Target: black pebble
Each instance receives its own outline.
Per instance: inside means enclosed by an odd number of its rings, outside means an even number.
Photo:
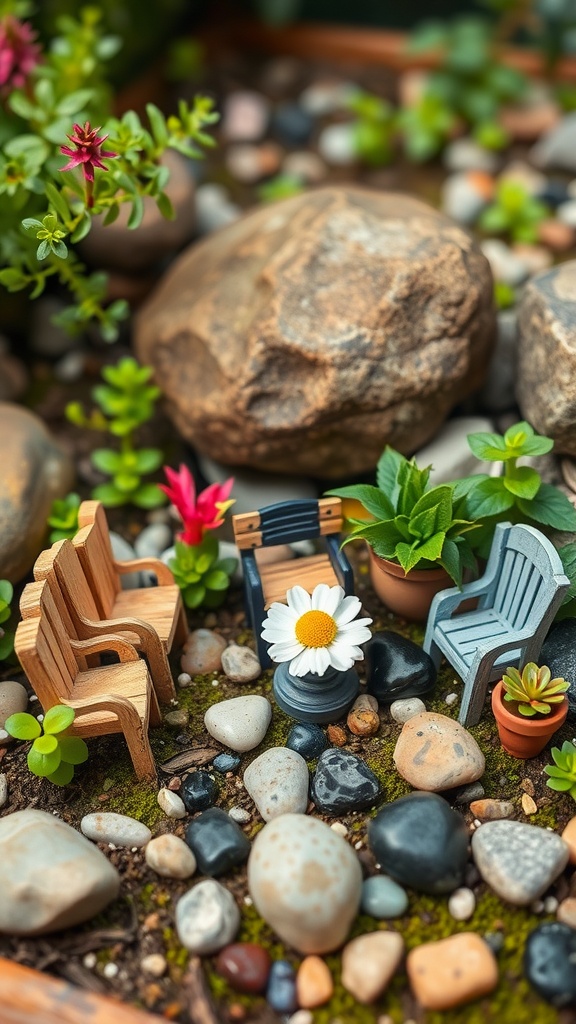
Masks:
[[[379,781],[363,760],[355,755],[336,748],[325,750],[318,760],[317,769],[311,784],[311,796],[320,813],[335,815],[372,806],[376,801],[381,791]]]
[[[382,871],[400,883],[416,890],[432,894],[450,893],[463,883],[468,855],[468,831],[463,818],[441,797],[433,793],[414,792],[383,807],[369,825],[368,834],[369,844]]]
[[[325,733],[319,725],[308,723],[298,723],[291,729],[286,743],[286,747],[297,752],[306,760],[310,760],[318,757],[327,746],[327,741]]]
[[[286,103],[279,106],[274,113],[272,123],[272,129],[275,136],[284,144],[290,146],[296,146],[305,145],[309,140],[314,128],[314,120],[302,107],[294,103]]]
[[[193,820],[186,829],[185,839],[195,856],[198,864],[199,872],[204,875],[216,877],[247,860],[251,847],[250,842],[239,826],[226,812],[219,808],[210,808]]]
[[[557,1008],[576,1005],[576,930],[563,923],[554,922],[540,925],[530,935],[527,941],[524,957],[524,970],[527,978],[542,998]]]
[[[419,697],[430,692],[434,687],[437,673],[431,658],[419,645],[401,635],[388,631],[375,633],[365,648],[365,654],[368,692],[383,704],[410,697]]]
[[[216,781],[205,771],[199,770],[186,776],[182,783],[180,794],[188,811],[192,813],[205,810],[213,805],[218,796],[218,787]]]

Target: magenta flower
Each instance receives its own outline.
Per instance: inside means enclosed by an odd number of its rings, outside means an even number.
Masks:
[[[8,14],[0,20],[0,91],[7,96],[13,89],[22,88],[31,72],[39,62],[41,50],[39,45],[35,43],[36,34],[29,23],[20,21],[12,15]]]
[[[82,128],[79,124],[74,124],[74,134],[66,136],[77,149],[74,150],[67,146],[61,146],[60,150],[62,154],[70,158],[68,163],[59,170],[68,171],[80,166],[87,184],[86,192],[89,207],[93,206],[93,188],[95,167],[105,171],[109,169],[102,162],[102,158],[115,158],[118,154],[112,151],[106,151],[101,148],[109,135],[99,136],[100,127],[92,129],[88,120]]]
[[[158,485],[166,494],[182,519],[185,530],[176,536],[184,543],[193,546],[201,543],[205,530],[214,529],[222,525],[225,512],[235,501],[229,497],[234,481],[231,477],[223,485],[211,484],[196,497],[195,484],[187,465],[181,464],[178,472],[168,467],[163,468],[170,485]]]

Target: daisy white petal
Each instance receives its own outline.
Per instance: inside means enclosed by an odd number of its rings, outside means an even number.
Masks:
[[[329,651],[330,660],[332,667],[339,671],[344,671],[350,669],[353,664],[353,658],[348,651],[340,653],[333,644]]]
[[[358,614],[361,608],[361,602],[356,596],[348,596],[343,599],[334,613],[334,618],[339,625],[348,622]]]
[[[337,639],[352,645],[359,646],[370,640],[372,635],[370,630],[366,627],[361,626],[356,628],[349,628],[346,632],[342,631],[337,634]]]
[[[302,615],[311,610],[311,596],[305,591],[303,587],[296,585],[288,590],[286,595],[289,607],[297,612],[298,615]]]
[[[292,660],[289,666],[289,670],[291,674],[300,677],[305,676],[310,670],[310,657],[312,649],[305,648],[297,657]]]
[[[293,642],[285,641],[281,642],[277,642],[273,644],[274,651],[276,656],[281,656],[283,660],[289,660],[295,657],[305,649],[303,645],[294,640]]]

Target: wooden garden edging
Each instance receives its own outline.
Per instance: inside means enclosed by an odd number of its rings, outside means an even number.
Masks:
[[[86,991],[64,981],[0,957],[0,1024],[162,1024],[165,1019],[131,1007],[111,998]]]

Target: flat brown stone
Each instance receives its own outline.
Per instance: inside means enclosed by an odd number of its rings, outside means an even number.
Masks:
[[[484,774],[485,758],[476,741],[468,731],[456,721],[446,716],[430,712],[422,712],[405,722],[394,751],[394,761],[399,774],[417,789],[436,792],[468,784],[477,780]]]
[[[494,955],[486,942],[478,934],[464,932],[439,941],[427,943],[417,947],[408,954],[406,967],[410,983],[416,998],[424,1009],[444,1011],[491,993],[498,984],[498,966]]]

